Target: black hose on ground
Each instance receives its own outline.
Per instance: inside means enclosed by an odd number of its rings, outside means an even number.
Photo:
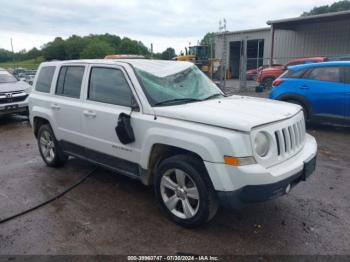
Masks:
[[[72,185],[68,187],[63,191],[54,196],[47,200],[41,203],[26,210],[3,219],[0,219],[0,224],[4,223],[23,215],[35,210],[56,200],[64,195],[82,183],[91,175],[97,170],[97,167],[94,168],[94,169],[90,171],[90,172],[78,181]]]

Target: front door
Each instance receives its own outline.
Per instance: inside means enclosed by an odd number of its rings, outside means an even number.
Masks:
[[[88,158],[112,168],[125,170],[131,174],[136,173],[138,168],[136,164],[139,160],[139,150],[136,148],[138,143],[133,142],[124,145],[120,140],[116,132],[119,116],[123,113],[127,115],[133,114],[138,116],[139,112],[132,112],[133,95],[129,84],[122,68],[114,66],[96,66],[90,66],[89,73],[89,80],[87,86],[84,103],[82,110],[82,125],[84,144]],[[131,116],[132,128],[137,128],[137,124],[133,122],[133,117]]]

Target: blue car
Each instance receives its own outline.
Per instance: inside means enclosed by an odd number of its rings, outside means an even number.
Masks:
[[[300,105],[303,108],[306,121],[308,122],[329,123],[350,126],[350,61],[335,61],[333,62],[328,62],[307,64],[288,67],[288,70],[273,82],[273,87],[270,93],[270,98],[277,100],[284,101]]]

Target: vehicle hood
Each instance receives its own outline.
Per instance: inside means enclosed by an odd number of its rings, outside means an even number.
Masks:
[[[155,114],[159,116],[194,122],[242,131],[248,132],[254,127],[288,118],[296,114],[301,110],[300,106],[284,102],[260,98],[240,96],[232,96],[220,99],[215,99],[178,105],[159,107],[154,107]]]
[[[0,93],[8,92],[21,91],[31,87],[31,86],[26,83],[22,81],[16,81],[18,82],[10,83],[0,83]]]

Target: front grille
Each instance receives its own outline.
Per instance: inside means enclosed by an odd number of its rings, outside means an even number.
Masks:
[[[5,93],[0,93],[0,104],[3,104],[12,103],[24,101],[28,96],[29,95],[21,91],[15,91],[17,92]],[[10,93],[10,97],[9,95]]]
[[[274,133],[276,141],[277,151],[277,155],[280,156],[286,156],[291,154],[299,150],[302,146],[304,141],[306,129],[305,131],[305,123],[303,118],[301,119],[300,119],[296,122],[292,124],[281,129],[275,131]]]

